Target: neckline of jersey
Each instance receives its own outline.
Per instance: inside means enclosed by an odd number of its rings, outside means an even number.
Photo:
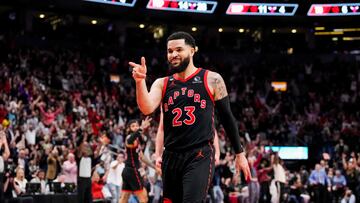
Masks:
[[[193,73],[184,79],[180,78],[175,74],[173,74],[173,77],[174,79],[182,82],[186,82],[192,78],[200,72],[202,68],[197,68],[197,70]]]

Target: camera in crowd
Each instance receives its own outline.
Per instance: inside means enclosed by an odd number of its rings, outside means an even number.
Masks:
[[[6,175],[7,173],[9,177],[15,177],[16,175],[16,167],[17,167],[15,163],[14,163],[12,159],[8,159],[6,164],[5,165],[5,169],[4,171]]]
[[[352,191],[349,189],[347,189],[345,193],[345,197],[350,198],[352,194]]]

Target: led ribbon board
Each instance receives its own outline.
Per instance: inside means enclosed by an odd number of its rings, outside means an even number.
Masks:
[[[277,152],[281,159],[288,160],[307,160],[308,158],[308,151],[309,151],[307,146],[265,146],[265,151],[270,151]]]
[[[134,6],[136,2],[136,0],[83,0],[85,1],[98,3],[107,4],[115,5],[120,6],[134,7]]]
[[[293,16],[298,8],[298,4],[293,4],[271,3],[230,3],[230,4],[226,12],[226,14],[231,15],[250,15],[269,16]]]
[[[340,4],[312,4],[307,14],[309,16],[343,16],[360,15],[360,3],[342,3]]]
[[[213,13],[217,5],[217,1],[209,1],[189,0],[182,0],[184,1],[178,0],[150,0],[147,5],[148,10],[149,9],[161,10],[174,11],[187,12],[198,13],[206,13],[210,14]]]

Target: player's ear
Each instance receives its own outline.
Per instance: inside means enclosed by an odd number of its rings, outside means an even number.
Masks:
[[[191,49],[191,56],[194,56],[195,52],[197,52],[197,47],[194,48],[193,46]]]

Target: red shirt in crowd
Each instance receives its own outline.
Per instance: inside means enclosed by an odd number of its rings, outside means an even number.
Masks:
[[[0,122],[1,124],[6,117],[8,112],[7,112],[6,108],[0,108]]]
[[[42,115],[42,121],[44,124],[48,126],[51,125],[56,118],[57,114],[61,112],[63,110],[60,108],[58,109],[54,112],[49,113],[45,111],[44,110],[42,106],[39,107]]]
[[[100,182],[93,181],[92,184],[92,195],[93,199],[103,199],[104,197],[102,192],[103,186],[104,185]]]

